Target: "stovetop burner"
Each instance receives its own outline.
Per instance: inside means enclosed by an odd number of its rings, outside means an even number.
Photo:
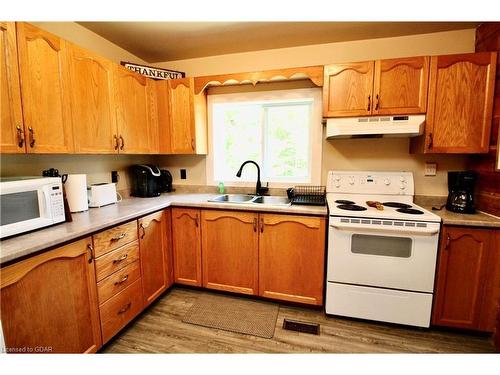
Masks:
[[[358,205],[352,204],[342,204],[337,206],[337,208],[344,210],[355,211],[364,211],[368,209],[366,208]]]
[[[411,205],[399,202],[382,202],[383,206],[397,208],[404,209],[408,209],[412,207]]]
[[[344,205],[351,205],[355,204],[355,202],[348,200],[335,200],[335,204],[336,203]]]
[[[397,212],[409,214],[416,215],[421,215],[425,213],[423,211],[411,208],[401,208],[396,210]]]

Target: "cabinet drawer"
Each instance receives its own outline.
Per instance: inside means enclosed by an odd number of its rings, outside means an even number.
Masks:
[[[100,312],[103,343],[107,342],[111,338],[129,322],[142,311],[142,290],[141,279],[139,279],[100,306]]]
[[[105,231],[99,233],[93,236],[94,246],[94,255],[96,258],[101,256],[117,248],[138,239],[137,229],[137,221],[135,220],[128,223],[121,225],[115,227]]]
[[[141,274],[140,269],[140,264],[137,260],[129,265],[114,273],[101,281],[97,284],[98,290],[99,303],[102,304],[110,298],[126,288],[139,278],[140,278]]]
[[[113,251],[107,254],[96,259],[95,263],[96,271],[96,277],[98,282],[115,272],[134,262],[139,259],[139,248],[138,241],[134,241],[134,243],[128,244]]]

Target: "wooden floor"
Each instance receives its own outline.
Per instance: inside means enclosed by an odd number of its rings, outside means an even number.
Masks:
[[[151,306],[131,324],[106,345],[101,351],[105,353],[311,353],[315,352],[334,353],[485,353],[495,351],[488,337],[480,335],[403,327],[399,326],[326,316],[323,311],[281,304],[274,336],[271,340],[183,323],[182,318],[192,304],[201,294],[211,292],[175,287]],[[319,336],[282,330],[283,318],[313,322],[321,324],[321,332]]]

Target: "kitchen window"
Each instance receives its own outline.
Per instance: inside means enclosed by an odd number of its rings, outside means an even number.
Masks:
[[[270,182],[271,187],[284,187],[296,184],[320,184],[321,174],[321,146],[322,136],[321,113],[321,89],[295,89],[245,93],[208,95],[209,137],[209,156],[207,162],[207,178],[209,184],[214,185],[221,181],[230,186],[254,186],[256,179],[256,168],[250,165],[244,168],[241,178],[236,178],[236,173],[243,162],[247,160],[255,160],[261,168],[261,179],[263,183]]]

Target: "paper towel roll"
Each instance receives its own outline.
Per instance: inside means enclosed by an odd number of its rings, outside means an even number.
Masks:
[[[87,182],[85,174],[72,174],[67,176],[67,180],[64,186],[70,210],[72,213],[84,211],[88,210],[87,187]]]

